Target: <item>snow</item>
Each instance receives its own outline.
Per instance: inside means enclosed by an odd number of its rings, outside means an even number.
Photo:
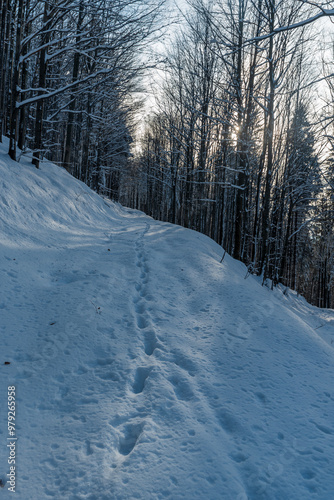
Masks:
[[[221,264],[223,249],[202,234],[152,219],[140,212],[124,208],[98,196],[64,170],[45,162],[38,171],[24,158],[19,165],[8,158],[3,147],[0,152],[1,188],[0,268],[1,272],[0,316],[1,320],[0,395],[0,477],[5,485],[0,491],[1,499],[10,498],[8,476],[7,387],[16,387],[16,499],[21,500],[187,499],[191,500],[334,499],[334,398],[333,383],[334,311],[319,310],[291,292],[284,296],[281,290],[271,291],[251,276],[245,279],[247,268],[227,255]]]

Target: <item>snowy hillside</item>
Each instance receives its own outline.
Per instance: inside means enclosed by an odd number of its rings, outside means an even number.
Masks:
[[[222,249],[203,235],[173,225],[157,222],[142,214],[105,201],[58,167],[44,163],[38,171],[25,160],[15,164],[0,150],[0,222],[1,318],[0,395],[0,478],[5,485],[0,491],[0,499],[11,498],[7,444],[15,442],[15,499],[20,500],[124,500],[128,499],[211,500],[329,500],[334,498],[334,311],[317,310],[295,296],[269,291],[251,276],[245,279],[246,267],[227,256],[221,264]],[[15,387],[16,407],[16,440],[8,439],[7,387]]]

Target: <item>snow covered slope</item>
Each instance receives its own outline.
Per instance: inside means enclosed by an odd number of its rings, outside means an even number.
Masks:
[[[107,202],[58,167],[45,163],[38,171],[23,159],[18,165],[0,151],[0,269],[1,273],[0,312],[1,349],[0,360],[0,477],[5,485],[0,491],[0,498],[10,498],[8,471],[7,388],[15,385],[16,399],[15,483],[17,500],[99,500],[154,499],[225,500],[304,499],[330,500],[334,498],[334,350],[334,311],[320,311],[294,296],[271,292],[246,274],[244,266],[227,256],[221,264],[222,249],[207,237],[180,227],[154,221],[144,214]]]

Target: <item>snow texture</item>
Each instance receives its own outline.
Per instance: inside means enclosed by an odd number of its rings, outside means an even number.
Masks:
[[[334,312],[314,308],[293,293],[272,292],[250,275],[246,280],[246,268],[227,255],[221,264],[222,249],[210,239],[194,231],[155,221],[141,213],[104,200],[62,169],[45,162],[38,171],[24,158],[19,164],[11,161],[1,148],[0,253],[1,286],[0,305],[1,331],[0,384],[0,477],[5,484],[0,493],[4,500],[14,494],[8,491],[7,386],[17,386],[17,470],[15,499],[20,500],[124,500],[128,499],[251,500],[313,499],[328,500],[334,498],[334,376]]]

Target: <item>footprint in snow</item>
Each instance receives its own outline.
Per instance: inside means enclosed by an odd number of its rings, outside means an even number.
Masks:
[[[138,315],[137,320],[137,325],[139,329],[145,329],[148,325],[147,319],[146,319],[144,315]]]
[[[145,332],[144,344],[144,348],[146,355],[151,356],[154,352],[158,344],[158,341],[154,331],[149,331]]]
[[[143,315],[145,312],[146,308],[144,303],[138,301],[136,305],[136,308],[135,309],[137,314],[139,315]]]
[[[141,423],[129,424],[124,427],[123,435],[119,439],[119,445],[118,449],[120,454],[124,456],[128,456],[132,452],[136,445],[143,431],[144,427],[144,423],[142,421]]]
[[[231,434],[242,433],[242,428],[240,424],[234,415],[229,411],[223,408],[217,412],[217,417],[221,427],[228,433]]]
[[[179,378],[179,376],[175,375],[168,379],[169,380],[173,386],[173,389],[176,396],[179,400],[185,401],[189,401],[193,399],[194,398],[194,394],[189,383],[186,381]]]
[[[134,394],[139,394],[143,392],[145,385],[147,379],[152,369],[152,367],[146,368],[148,367],[138,367],[136,371],[135,379],[132,388]]]

